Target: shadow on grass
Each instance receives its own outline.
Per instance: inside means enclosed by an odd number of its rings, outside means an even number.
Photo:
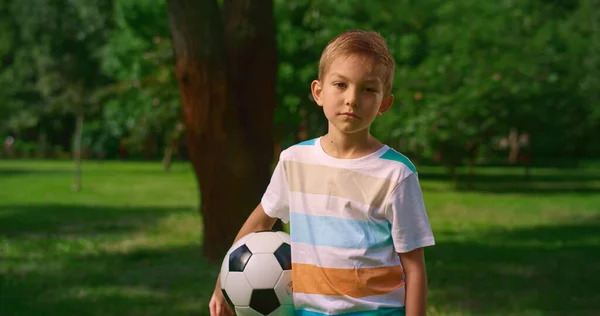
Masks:
[[[437,306],[443,306],[468,311],[475,315],[497,314],[538,315],[600,315],[600,293],[597,289],[600,282],[600,217],[583,222],[554,226],[545,226],[520,230],[497,231],[481,235],[477,241],[445,241],[427,250],[428,270],[432,292],[432,302]]]
[[[34,262],[30,259],[22,263],[37,267],[26,272],[8,271],[1,275],[0,286],[0,315],[32,315],[87,315],[91,316],[118,315],[208,315],[208,303],[216,280],[217,268],[201,257],[201,246],[185,246],[135,251],[128,253],[106,253],[90,256],[65,256],[50,265],[44,262]]]
[[[161,219],[179,212],[191,212],[186,208],[142,207],[98,207],[75,205],[0,205],[0,212],[0,290],[0,316],[79,315],[207,315],[207,305],[213,290],[218,269],[202,257],[201,246],[187,243],[183,245],[132,249],[126,247],[104,248],[72,248],[62,251],[56,247],[78,247],[84,243],[127,243],[129,234],[148,229]],[[12,243],[19,243],[19,249],[2,253],[4,249],[9,250]],[[176,238],[165,234],[165,238]]]
[[[73,174],[73,171],[61,169],[53,170],[45,170],[27,169],[5,168],[0,167],[0,178],[5,177],[20,176],[33,174],[54,175],[66,175]]]
[[[132,232],[148,226],[169,215],[179,212],[190,211],[186,208],[144,207],[124,207],[52,204],[12,205],[0,205],[0,238],[41,239],[47,237],[72,238],[88,236],[94,236],[98,234],[121,233]]]
[[[85,160],[82,165],[82,171],[84,175],[101,173],[100,174],[104,175],[108,173],[115,174],[120,174],[154,176],[168,176],[172,174],[193,174],[193,171],[188,163],[177,163],[171,166],[169,170],[165,171],[160,163],[146,161],[134,163],[130,161],[120,161],[112,160],[108,161],[96,160]],[[41,160],[42,166],[36,165],[36,160],[25,160],[18,166],[0,166],[0,178],[35,175],[54,176],[72,176],[74,173],[74,166],[70,163],[63,161],[59,161],[55,163],[49,164],[50,160]]]

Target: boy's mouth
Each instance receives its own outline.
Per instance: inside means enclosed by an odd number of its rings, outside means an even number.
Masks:
[[[348,112],[346,112],[344,113],[339,114],[346,117],[356,118],[358,118],[360,117],[356,115],[356,114]]]

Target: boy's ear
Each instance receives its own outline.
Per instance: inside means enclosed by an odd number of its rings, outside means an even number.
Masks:
[[[387,111],[389,110],[393,103],[394,99],[394,98],[393,94],[389,94],[389,95],[383,98],[380,106],[378,114],[381,115]]]
[[[318,105],[321,106],[323,105],[322,96],[322,86],[320,81],[318,80],[313,80],[313,82],[311,84],[311,89],[313,98]]]

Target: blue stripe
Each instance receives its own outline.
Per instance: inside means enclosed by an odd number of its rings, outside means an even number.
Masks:
[[[396,161],[405,164],[411,171],[416,172],[416,168],[408,158],[400,153],[399,153],[393,149],[390,149],[379,158],[384,159]]]
[[[309,140],[307,140],[297,144],[299,146],[310,146],[315,144],[316,138]]]
[[[315,216],[299,213],[291,212],[290,219],[290,230],[292,242],[299,242],[319,246],[326,246],[344,248],[365,249],[369,248],[373,249],[393,245],[391,234],[391,226],[389,222],[376,223],[372,222],[339,218],[326,216]]]
[[[346,316],[405,316],[405,308],[403,307],[401,308],[382,308],[377,310],[365,311],[354,312],[339,314],[335,314],[333,315]],[[296,316],[333,316],[330,314],[326,314],[313,311],[305,310],[296,310]]]

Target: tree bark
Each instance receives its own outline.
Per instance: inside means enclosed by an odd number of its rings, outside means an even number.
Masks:
[[[247,156],[261,171],[251,185],[258,185],[256,193],[259,199],[269,182],[272,169],[274,140],[273,129],[274,112],[277,102],[277,50],[275,36],[275,22],[273,14],[273,0],[224,0],[225,49],[227,56],[227,72],[233,99],[236,105],[239,120],[246,142],[253,147],[252,154]],[[278,220],[272,229],[283,230],[282,222]]]
[[[204,255],[213,262],[220,262],[246,218],[258,203],[270,178],[273,147],[272,121],[276,100],[275,88],[277,67],[272,1],[225,1],[223,16],[216,1],[168,0],[168,7],[177,78],[179,85],[189,156],[198,180],[201,199],[200,209],[204,224]]]

